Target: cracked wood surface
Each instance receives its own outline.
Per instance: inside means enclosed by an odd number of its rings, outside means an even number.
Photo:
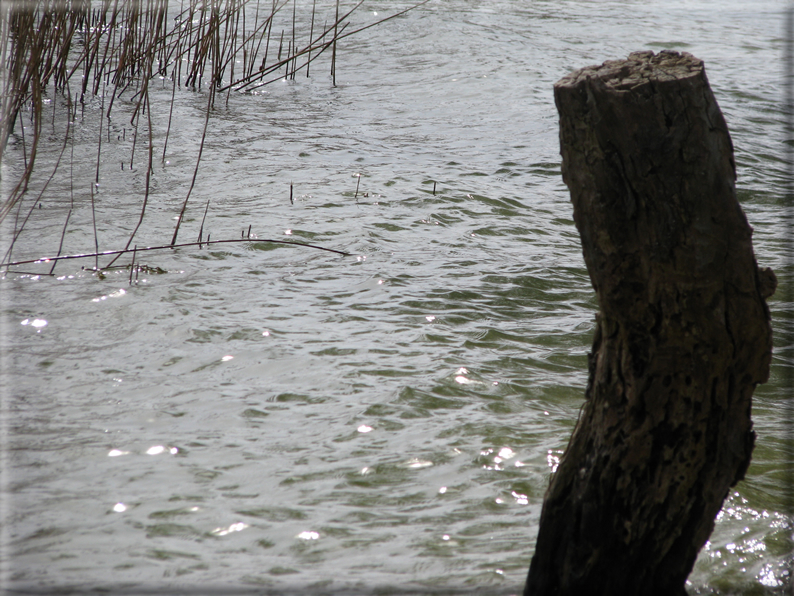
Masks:
[[[685,595],[684,584],[730,488],[745,476],[754,443],[750,408],[754,388],[768,379],[772,341],[769,312],[765,300],[775,289],[774,273],[757,267],[752,247],[751,230],[736,198],[733,150],[727,126],[707,81],[703,63],[687,53],[635,52],[626,59],[577,70],[553,86],[559,114],[563,178],[569,189],[586,264],[599,304],[584,405],[563,458],[546,492],[535,553],[524,594],[535,596],[558,594]]]

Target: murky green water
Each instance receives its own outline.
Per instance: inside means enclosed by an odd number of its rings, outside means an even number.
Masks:
[[[258,95],[232,96],[216,110],[181,239],[195,239],[207,200],[211,200],[205,225],[214,239],[238,237],[250,225],[259,238],[293,239],[348,251],[353,257],[257,242],[138,255],[139,262],[168,271],[143,273],[131,287],[126,269],[99,279],[76,260],[59,264],[57,278],[13,273],[1,280],[4,400],[3,575],[7,587],[51,591],[68,586],[117,590],[294,589],[298,592],[457,589],[509,594],[521,589],[534,544],[543,493],[582,404],[595,306],[559,167],[557,117],[551,85],[571,70],[644,49],[688,50],[706,62],[707,72],[734,138],[742,204],[753,227],[758,263],[775,268],[782,286],[771,300],[777,343],[771,381],[756,392],[754,411],[758,443],[747,479],[735,488],[690,579],[692,594],[774,594],[786,589],[791,526],[786,515],[787,379],[792,353],[784,293],[791,282],[786,226],[782,125],[783,2],[562,2],[435,0],[406,16],[347,40],[340,50],[336,89],[325,70],[268,87]],[[167,164],[155,168],[154,193],[138,245],[166,244],[190,182],[201,133],[204,96],[178,91]],[[130,172],[131,132],[120,107],[106,146],[96,205],[100,250],[119,249],[137,219],[144,180],[142,149]],[[93,250],[89,192],[96,153],[94,125],[78,121],[72,176],[76,204],[63,252]],[[54,179],[14,253],[18,258],[55,253],[70,199],[70,177]],[[359,23],[396,11],[406,3],[369,1],[359,9]],[[2,190],[7,192],[18,149],[7,152]],[[165,116],[155,123],[156,139],[165,131]],[[52,166],[45,151],[40,172]]]

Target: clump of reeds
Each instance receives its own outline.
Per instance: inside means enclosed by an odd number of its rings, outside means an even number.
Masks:
[[[311,63],[330,54],[330,71],[335,83],[337,42],[342,39],[429,1],[422,1],[404,11],[359,28],[351,27],[351,15],[364,0],[344,9],[338,0],[302,2],[302,23],[309,23],[308,31],[298,31],[298,0],[77,0],[32,0],[0,3],[0,160],[12,133],[21,138],[23,169],[0,204],[0,224],[13,212],[16,216],[11,247],[0,262],[9,263],[11,249],[41,198],[54,171],[35,197],[26,198],[35,169],[36,157],[42,142],[44,95],[65,97],[68,115],[56,170],[67,150],[72,132],[69,124],[90,100],[99,98],[100,108],[91,112],[99,121],[95,182],[99,183],[104,121],[109,124],[115,101],[126,93],[131,104],[130,124],[134,130],[148,130],[146,183],[139,218],[123,249],[128,250],[146,212],[154,154],[149,86],[157,78],[172,85],[171,110],[177,88],[205,92],[207,99],[204,130],[192,181],[179,213],[171,242],[174,246],[195,181],[213,107],[223,93],[248,91],[303,72],[308,76]],[[165,160],[171,121],[169,110],[167,129],[158,157]],[[23,117],[31,121],[27,129],[19,124]]]

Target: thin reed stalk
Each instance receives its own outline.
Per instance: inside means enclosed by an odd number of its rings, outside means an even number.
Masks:
[[[316,9],[316,0],[313,0],[312,9],[309,37],[310,40],[313,39],[314,28]],[[308,56],[306,64],[306,73],[307,79],[309,76],[309,66],[311,62],[311,49],[308,52]],[[311,47],[311,43],[308,45]]]
[[[98,258],[99,250],[99,245],[97,229],[96,224],[96,216],[94,194],[94,188],[92,185],[90,189],[91,202],[92,218],[95,248],[95,269],[99,270]]]
[[[176,244],[176,242],[181,224],[184,218],[189,198],[194,188],[198,173],[201,159],[205,144],[207,131],[211,112],[211,106],[214,98],[215,88],[212,87],[208,95],[208,103],[203,131],[195,168],[189,189],[184,201],[176,223],[172,239],[171,244]]]
[[[331,73],[333,86],[336,87],[336,61],[337,45],[336,41],[338,37],[339,10],[340,4],[340,0],[336,0],[336,15],[334,25],[334,34],[332,51],[331,68]]]

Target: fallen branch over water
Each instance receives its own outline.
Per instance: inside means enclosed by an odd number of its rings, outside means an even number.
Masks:
[[[248,243],[268,243],[300,246],[330,252],[344,256],[351,256],[352,253],[296,241],[291,241],[248,237],[237,239],[211,240],[138,248],[131,248],[118,250],[68,255],[64,255],[17,261],[3,264],[6,270],[11,267],[27,264],[49,263],[64,260],[90,258],[97,259],[103,256],[115,256],[140,252],[198,246],[200,247],[218,244],[250,242]]]

